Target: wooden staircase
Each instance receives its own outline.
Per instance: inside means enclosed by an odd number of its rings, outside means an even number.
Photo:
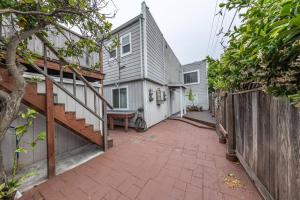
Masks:
[[[86,139],[95,144],[102,146],[103,144],[103,138],[102,134],[100,130],[94,130],[94,125],[86,123],[86,118],[76,118],[76,113],[74,112],[66,111],[65,104],[59,103],[54,103],[54,120],[61,125],[66,128],[70,130],[76,134]],[[34,109],[40,113],[46,115],[46,95],[44,94],[38,93],[37,83],[33,82],[28,82],[26,88],[26,92],[22,102],[26,105]],[[3,78],[0,82],[0,88],[9,92],[14,88],[15,82],[11,77],[6,69],[0,68],[0,76]],[[112,144],[112,139],[108,141]]]

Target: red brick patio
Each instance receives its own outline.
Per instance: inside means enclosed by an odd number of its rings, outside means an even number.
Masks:
[[[121,130],[110,131],[110,133],[114,140],[114,147],[104,154],[74,169],[60,175],[42,184],[25,194],[22,200],[33,199],[60,200],[58,199],[81,200],[128,200],[132,199],[143,200],[240,200],[247,199],[252,200],[261,199],[241,165],[229,162],[224,158],[226,149],[226,146],[218,143],[218,139],[214,131],[198,128],[183,122],[175,121],[170,120],[159,124],[142,134],[136,133],[132,130],[126,133]],[[228,173],[232,173],[241,180],[243,187],[232,189],[227,186],[224,182],[224,178]]]

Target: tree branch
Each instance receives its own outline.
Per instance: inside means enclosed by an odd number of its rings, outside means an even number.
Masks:
[[[26,82],[22,74],[22,69],[16,65],[16,54],[17,48],[21,41],[42,30],[47,24],[42,24],[34,28],[26,31],[15,33],[9,40],[6,51],[6,65],[10,74],[15,81],[16,84],[14,89],[9,95],[9,97],[6,96],[6,101],[2,102],[6,105],[0,113],[0,142],[1,142],[9,126],[18,114],[20,104],[25,92]],[[2,95],[4,94],[2,91]]]

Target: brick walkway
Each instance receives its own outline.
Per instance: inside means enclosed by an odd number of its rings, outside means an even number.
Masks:
[[[218,139],[214,131],[198,128],[183,122],[175,121],[170,120],[159,124],[142,134],[135,133],[135,131],[131,131],[126,133],[122,131],[110,131],[111,135],[114,139],[114,147],[104,154],[76,168],[58,176],[40,185],[32,190],[27,192],[21,200],[34,199],[41,199],[40,196],[47,200],[58,200],[62,199],[77,200],[84,200],[88,199],[95,200],[128,200],[132,199],[145,200],[236,200],[248,199],[251,200],[261,199],[245,172],[239,164],[235,164],[228,161],[224,158],[226,146],[218,143]],[[233,189],[224,184],[224,178],[228,173],[232,173],[241,180],[244,187]]]

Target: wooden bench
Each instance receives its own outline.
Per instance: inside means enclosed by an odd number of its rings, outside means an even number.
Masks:
[[[107,116],[109,120],[109,127],[112,131],[114,128],[114,119],[120,119],[124,120],[124,123],[125,131],[129,131],[128,130],[129,119],[134,118],[135,114],[135,112],[124,112],[112,111],[108,111],[107,114]]]

